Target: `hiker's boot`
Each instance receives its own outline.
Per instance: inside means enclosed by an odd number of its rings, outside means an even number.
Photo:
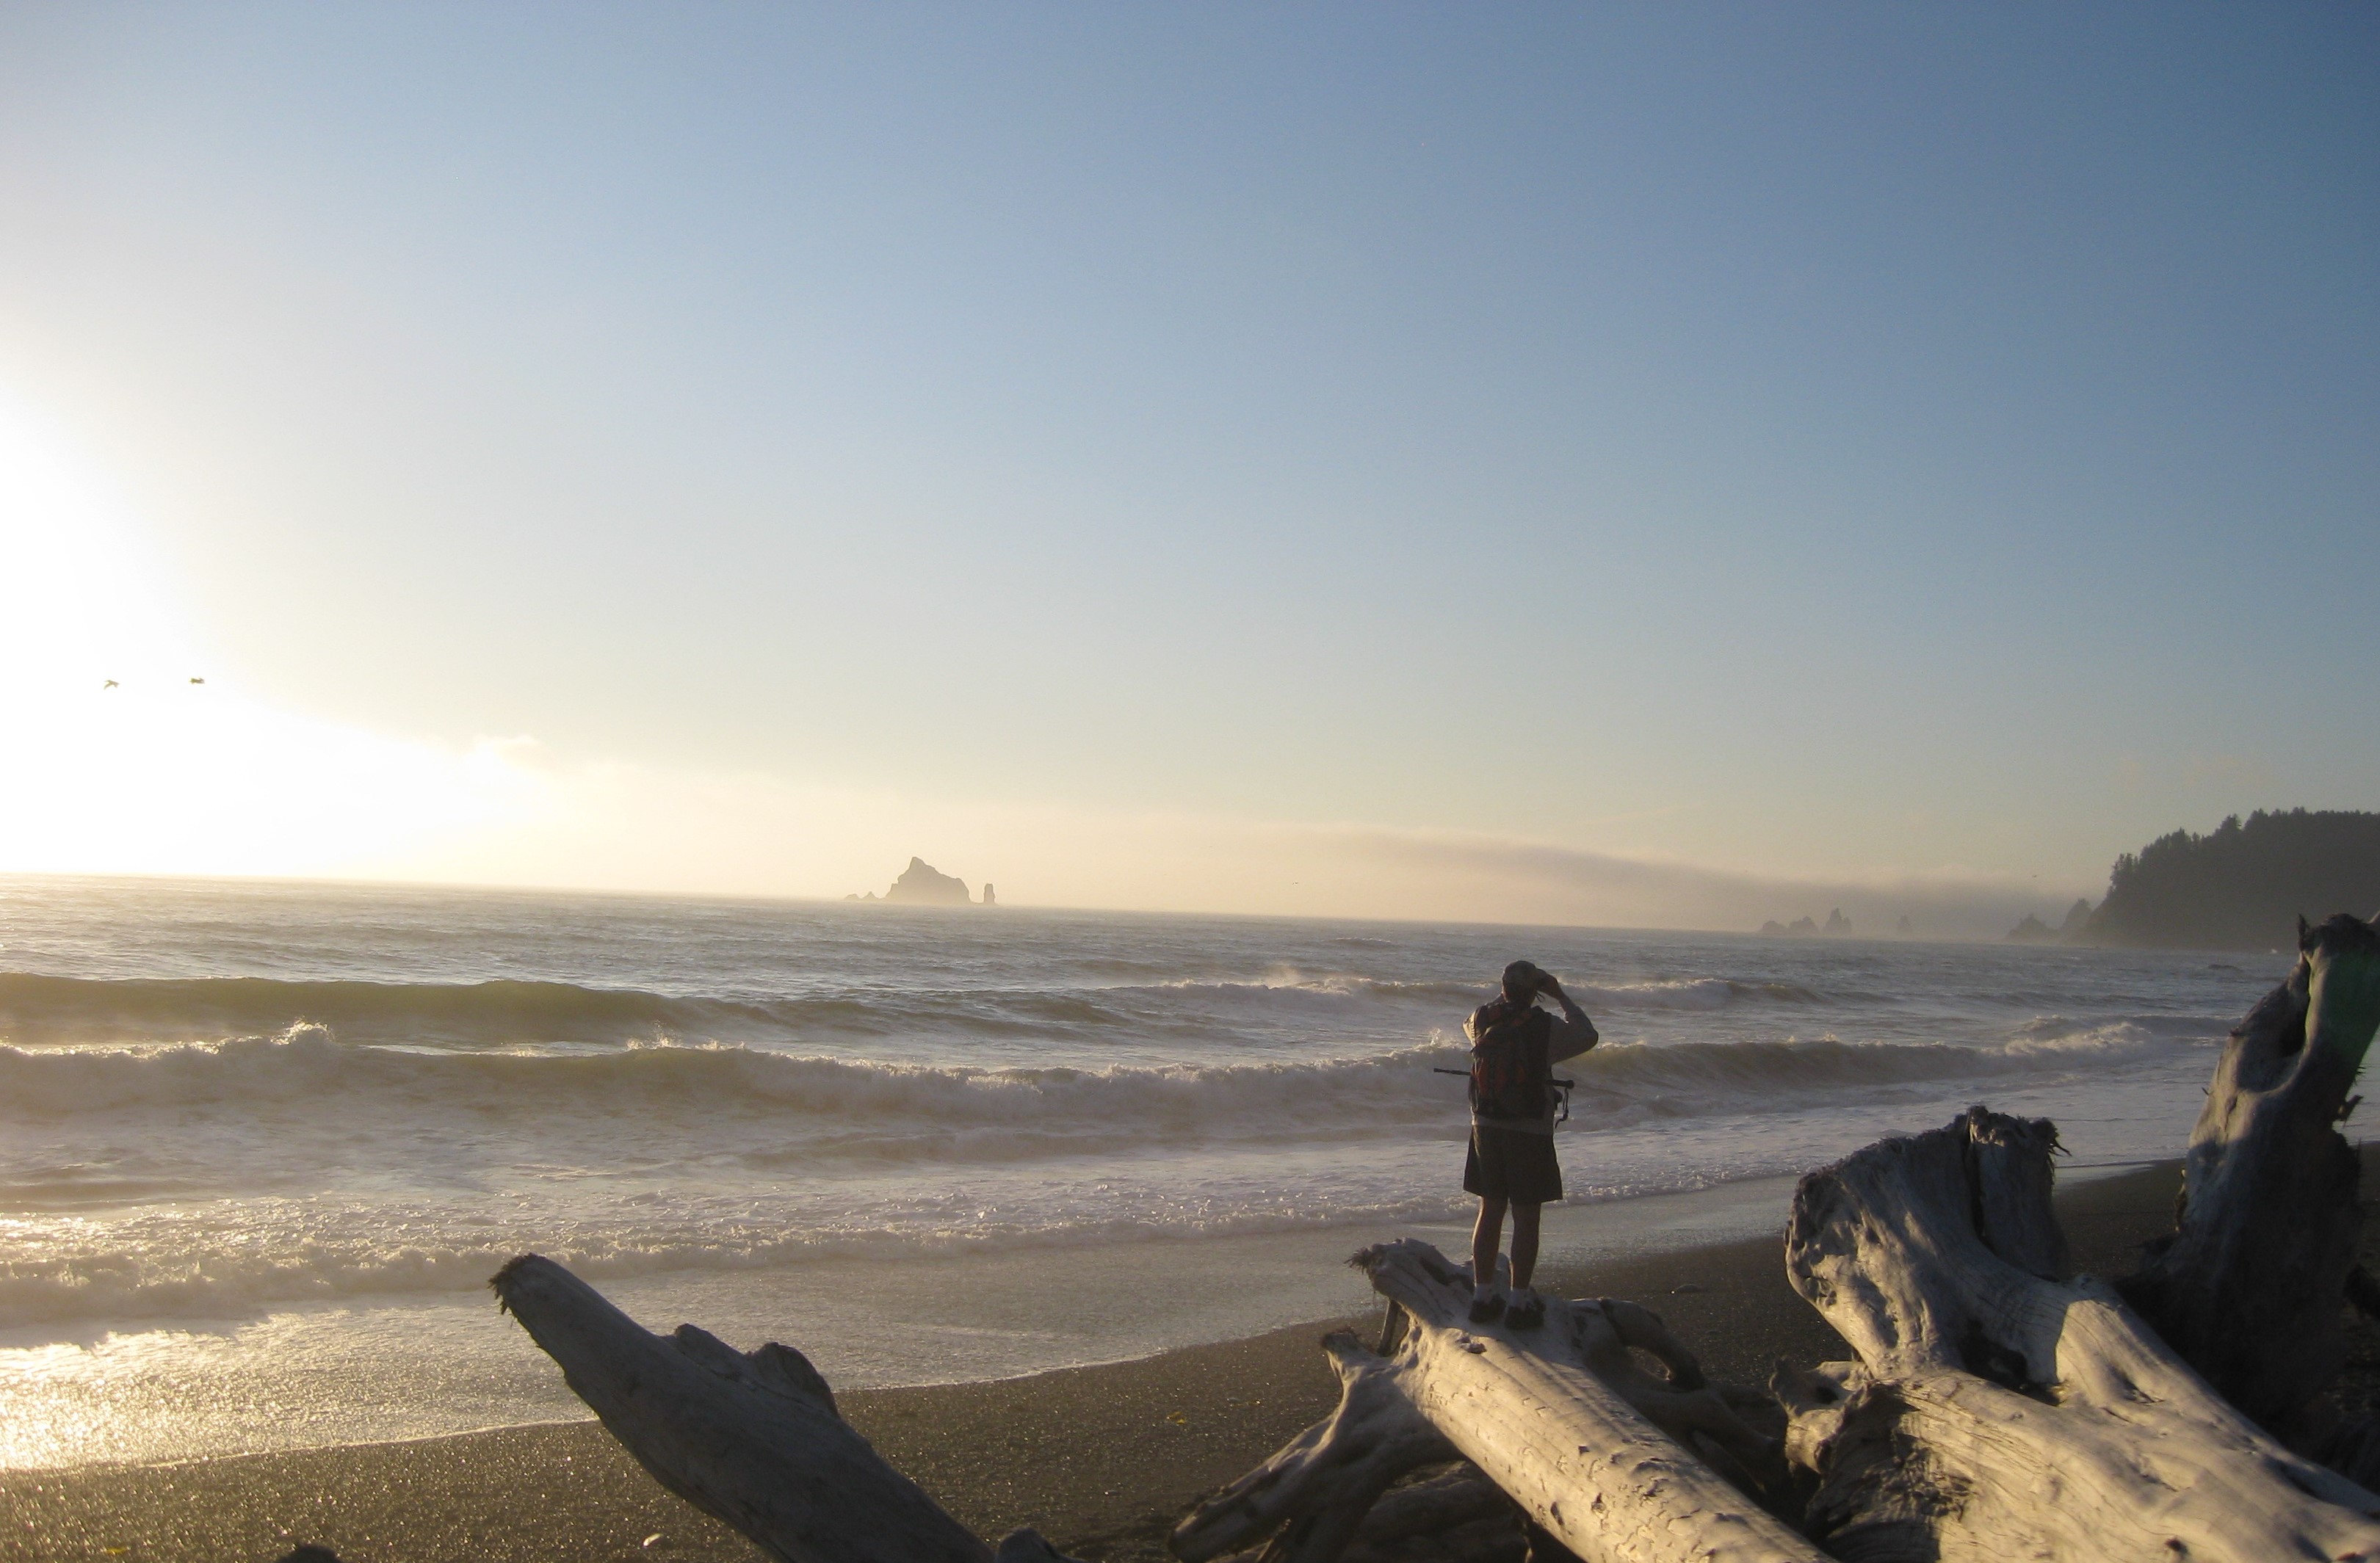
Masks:
[[[1475,1292],[1468,1312],[1468,1322],[1480,1326],[1493,1325],[1505,1315],[1506,1302],[1501,1291]]]
[[[1511,1302],[1506,1312],[1505,1322],[1508,1327],[1516,1330],[1529,1330],[1542,1327],[1545,1317],[1545,1304],[1543,1299],[1532,1290],[1520,1293]]]

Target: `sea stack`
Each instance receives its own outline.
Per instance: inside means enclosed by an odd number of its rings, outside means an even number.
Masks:
[[[910,904],[969,904],[972,898],[965,882],[956,877],[943,875],[914,854],[908,866],[893,882],[883,898],[887,902]]]

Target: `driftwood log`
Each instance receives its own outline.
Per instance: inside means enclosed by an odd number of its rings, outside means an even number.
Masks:
[[[2291,1452],[2216,1395],[2106,1283],[2066,1275],[2063,1240],[2049,1205],[2054,1126],[1977,1109],[1940,1131],[1882,1142],[1801,1181],[1787,1240],[1788,1276],[1861,1357],[1803,1375],[1780,1373],[1776,1387],[1793,1412],[1788,1452],[1821,1478],[1806,1523],[1835,1557],[1870,1563],[2017,1558],[2271,1563],[2278,1559],[2380,1560],[2380,1497]]]
[[[2361,918],[2341,915],[2311,930],[2301,922],[2301,954],[2288,979],[2258,1003],[2228,1038],[2189,1145],[2175,1231],[2153,1245],[2144,1268],[2119,1284],[2125,1297],[2177,1352],[2239,1409],[2289,1443],[2312,1451],[2326,1433],[2324,1396],[2347,1357],[2344,1311],[2362,1228],[2359,1157],[2336,1126],[2354,1104],[2349,1096],[2380,1021],[2380,933]]]
[[[1784,1476],[1777,1441],[1750,1427],[1722,1392],[1704,1383],[1694,1359],[1648,1311],[1622,1302],[1549,1302],[1544,1326],[1528,1333],[1467,1324],[1471,1278],[1426,1243],[1410,1240],[1366,1250],[1355,1258],[1390,1304],[1379,1354],[1342,1334],[1326,1343],[1344,1386],[1341,1408],[1248,1475],[1197,1508],[1175,1529],[1172,1546],[1186,1563],[1198,1563],[1278,1534],[1263,1555],[1268,1563],[1327,1563],[1355,1532],[1365,1509],[1400,1471],[1459,1451],[1555,1540],[1588,1560],[1727,1560],[1731,1563],[1815,1563],[1822,1555],[1692,1451],[1684,1440],[1700,1442],[1756,1482],[1764,1472]],[[1632,1345],[1656,1353],[1670,1370],[1665,1380],[1634,1364]]]
[[[773,1343],[744,1354],[689,1324],[666,1338],[647,1331],[561,1266],[533,1254],[509,1262],[490,1282],[503,1305],[560,1365],[570,1387],[662,1485],[738,1531],[784,1563],[1066,1563],[1036,1532],[1020,1530],[1002,1541],[995,1553],[887,1462],[837,1412],[831,1388],[799,1351]]]

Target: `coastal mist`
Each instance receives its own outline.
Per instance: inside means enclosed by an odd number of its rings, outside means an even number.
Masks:
[[[1790,1177],[1884,1134],[1935,1126],[1972,1102],[2057,1119],[2074,1172],[2180,1153],[2223,1033],[2285,969],[2284,958],[1689,934],[161,881],[0,880],[0,1386],[18,1412],[0,1433],[0,1466],[52,1467],[413,1436],[584,1414],[552,1366],[490,1302],[483,1282],[505,1258],[534,1250],[573,1267],[654,1328],[698,1318],[747,1349],[770,1337],[798,1344],[839,1387],[973,1379],[1125,1357],[1351,1311],[1366,1294],[1338,1260],[1364,1242],[1415,1231],[1459,1249],[1464,1105],[1459,1024],[1506,961],[1524,954],[1561,975],[1606,1039],[1563,1070],[1577,1084],[1560,1141],[1570,1198],[1547,1222],[1556,1256],[1682,1246],[1779,1227]]]

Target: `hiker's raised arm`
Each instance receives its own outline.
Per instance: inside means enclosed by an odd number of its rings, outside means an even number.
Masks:
[[[1585,1052],[1599,1043],[1599,1034],[1589,1017],[1570,997],[1557,979],[1548,975],[1543,988],[1561,1006],[1562,1015],[1554,1020],[1548,1040],[1548,1062],[1559,1062]]]

